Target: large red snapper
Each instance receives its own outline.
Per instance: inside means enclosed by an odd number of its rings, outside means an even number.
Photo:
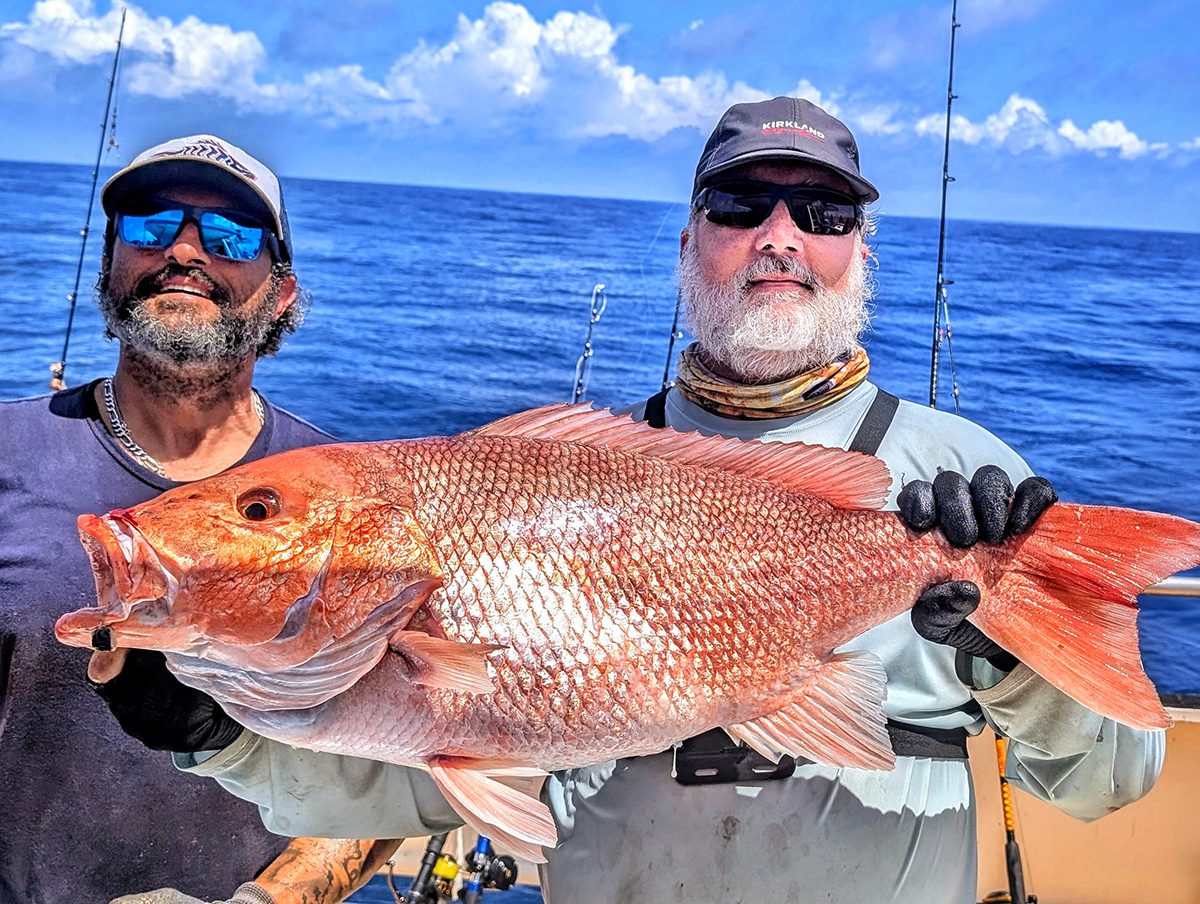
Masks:
[[[1027,533],[998,547],[950,548],[939,534],[914,535],[893,514],[878,512],[892,479],[876,458],[818,447],[749,443],[657,430],[603,413],[559,406],[513,416],[460,437],[316,447],[284,453],[172,491],[135,508],[78,519],[96,576],[99,606],[62,616],[56,633],[66,644],[160,648],[181,680],[215,695],[235,718],[264,735],[298,745],[426,768],[463,819],[514,852],[536,859],[556,838],[544,806],[494,779],[649,753],[718,725],[770,757],[786,753],[838,765],[888,769],[894,762],[882,712],[886,676],[871,654],[833,655],[834,648],[905,610],[930,582],[968,578],[982,587],[982,602],[971,621],[1041,675],[1093,710],[1135,727],[1164,727],[1170,723],[1139,662],[1135,594],[1169,573],[1200,562],[1200,525],[1173,517],[1112,508],[1056,505]]]

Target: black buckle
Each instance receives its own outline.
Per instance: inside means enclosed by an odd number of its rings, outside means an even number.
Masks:
[[[722,729],[714,729],[683,741],[675,753],[675,781],[682,785],[695,785],[737,782],[756,782],[787,778],[795,772],[794,758],[784,755],[777,765],[750,748],[735,743]]]

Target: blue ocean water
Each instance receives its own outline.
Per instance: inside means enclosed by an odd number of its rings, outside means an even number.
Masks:
[[[256,384],[272,398],[346,439],[372,439],[456,432],[520,409],[571,398],[595,284],[605,283],[608,305],[592,336],[595,350],[586,396],[605,406],[633,402],[660,388],[675,297],[672,275],[685,205],[326,181],[285,180],[298,272],[314,299],[307,321],[276,358],[261,363]],[[1197,444],[1200,425],[1199,235],[951,221],[947,246],[953,349],[962,413],[1009,441],[1071,501],[1129,505],[1200,519]],[[45,392],[49,364],[60,357],[90,184],[88,167],[0,162],[0,306],[0,398]],[[875,381],[910,400],[927,400],[938,224],[935,220],[889,217],[884,203],[877,245],[878,308],[868,346]],[[1143,599],[1142,648],[1149,672],[1163,692],[1200,694],[1200,608],[1194,600]],[[117,348],[106,340],[92,298],[103,216],[94,220],[66,372],[71,385],[111,372]],[[949,367],[942,368],[940,407],[951,407]]]

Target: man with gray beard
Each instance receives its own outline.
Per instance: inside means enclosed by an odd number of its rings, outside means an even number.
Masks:
[[[886,715],[898,766],[888,774],[784,758],[778,765],[735,743],[719,728],[657,756],[628,759],[553,775],[542,794],[556,817],[560,841],[542,871],[543,889],[549,904],[612,902],[799,902],[971,904],[976,898],[975,810],[964,740],[988,724],[1009,736],[1010,781],[1082,819],[1095,819],[1144,795],[1162,768],[1163,734],[1133,730],[1097,716],[1064,696],[965,621],[980,599],[974,584],[954,582],[928,588],[913,609],[844,646],[878,655],[887,675]],[[891,397],[866,380],[870,362],[859,340],[868,322],[873,286],[867,267],[874,216],[862,208],[879,194],[860,174],[857,143],[845,125],[808,101],[782,97],[733,107],[723,115],[700,157],[677,274],[694,343],[682,353],[674,386],[637,407],[633,415],[658,427],[769,442],[804,442],[877,454],[894,474],[890,503],[914,529],[936,525],[959,547],[1024,531],[1055,496],[1010,448],[968,420]]]
[[[976,900],[975,814],[965,737],[989,724],[1010,737],[1009,777],[1015,783],[1078,818],[1094,819],[1141,797],[1155,781],[1162,763],[1163,734],[1132,730],[1089,712],[1052,687],[966,621],[979,600],[979,589],[966,581],[928,587],[910,613],[875,628],[843,647],[879,657],[887,676],[886,715],[897,764],[891,773],[758,757],[717,729],[660,754],[605,763],[551,775],[541,794],[555,817],[559,839],[540,875],[548,904],[831,902],[842,904],[967,904]],[[1027,531],[1055,494],[1013,451],[981,428],[956,416],[898,400],[868,382],[869,357],[859,343],[871,294],[866,266],[872,219],[863,207],[879,194],[860,174],[857,144],[844,124],[806,101],[784,97],[729,109],[699,159],[690,222],[681,236],[680,281],[696,343],[682,353],[675,385],[633,411],[654,426],[769,442],[804,442],[877,454],[894,474],[890,501],[913,530],[938,527],[958,547]],[[180,758],[180,764],[259,804],[267,823],[281,830],[397,836],[435,831],[460,821],[419,770],[296,748],[248,732],[211,760]]]
[[[87,661],[54,640],[55,618],[95,598],[88,558],[76,538],[75,517],[134,505],[177,485],[289,448],[330,442],[330,436],[266,400],[251,384],[257,358],[274,353],[302,317],[286,212],[277,179],[264,164],[223,139],[201,135],[169,141],[141,154],[106,183],[101,199],[108,218],[98,290],[108,335],[121,343],[115,374],[50,396],[0,403],[0,795],[6,817],[0,835],[0,900],[16,904],[100,901],[143,889],[170,885],[196,896],[259,904],[342,900],[391,855],[396,841],[284,839],[265,830],[255,809],[209,783],[177,772],[167,759],[142,747],[121,731],[84,678]],[[241,731],[209,699],[201,700],[167,673],[161,653],[118,654],[91,677],[112,680],[102,690],[122,724],[155,749],[217,750]],[[197,899],[164,889],[133,898],[146,904],[183,904]],[[197,705],[212,721],[202,725],[195,717]]]

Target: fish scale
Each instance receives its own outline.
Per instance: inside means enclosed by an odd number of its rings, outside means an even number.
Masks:
[[[440,624],[449,637],[477,642],[506,641],[512,652],[491,657],[500,705],[458,696],[430,697],[430,723],[474,727],[485,740],[519,720],[574,715],[570,720],[553,721],[559,732],[552,739],[600,760],[616,755],[612,739],[637,727],[664,726],[646,738],[647,751],[660,749],[681,732],[711,727],[716,712],[738,720],[758,713],[722,705],[727,698],[746,699],[751,688],[787,684],[804,665],[815,666],[805,641],[817,634],[817,620],[798,600],[807,588],[827,580],[833,557],[806,560],[791,551],[814,546],[821,535],[859,544],[864,561],[881,549],[880,563],[855,573],[852,588],[891,568],[891,587],[910,565],[893,550],[906,532],[896,519],[872,514],[852,517],[810,500],[790,498],[768,483],[739,480],[720,472],[690,471],[601,449],[571,448],[526,441],[521,469],[509,469],[501,482],[487,479],[512,457],[512,440],[472,441],[469,456],[455,440],[427,441],[394,471],[421,476],[412,486],[420,522],[430,526],[448,582],[428,604],[465,620],[469,627],[448,619]],[[588,498],[593,510],[618,513],[608,529],[567,533],[555,521],[558,510],[549,501]],[[661,578],[654,616],[669,628],[631,636],[629,612],[646,611],[643,585],[629,579],[629,561],[642,565],[633,575]],[[589,707],[568,708],[557,680],[576,674],[589,686]],[[662,523],[663,514],[639,511],[638,500],[653,494],[677,512],[671,531],[636,529]],[[610,681],[586,679],[589,663],[620,659],[624,668],[600,670]],[[472,747],[447,746],[454,753],[486,754],[487,742]],[[509,581],[528,564],[538,583]],[[480,513],[464,532],[462,512],[473,505]],[[779,542],[766,547],[759,541],[770,523]],[[581,556],[591,564],[583,576],[570,563]],[[502,535],[488,526],[519,519]],[[588,650],[587,661],[564,655],[566,651]],[[755,621],[773,626],[770,632],[750,630]],[[734,647],[742,650],[740,665],[728,655]],[[651,638],[665,638],[667,649],[657,649]]]
[[[1137,658],[1135,594],[1150,583],[1200,561],[1200,525],[1165,515],[1057,504],[1026,534],[995,547],[953,550],[938,533],[914,534],[880,508],[892,481],[884,465],[868,456],[796,444],[756,444],[656,430],[604,412],[553,406],[505,419],[459,437],[328,446],[285,453],[167,493],[134,509],[79,520],[96,576],[100,607],[63,615],[55,629],[62,641],[86,647],[100,626],[120,645],[163,649],[180,679],[215,696],[233,717],[262,734],[300,746],[424,767],[463,818],[511,852],[537,860],[554,840],[553,822],[542,804],[502,786],[494,777],[576,766],[659,750],[717,725],[769,757],[789,754],[841,766],[887,768],[894,760],[884,725],[885,675],[870,654],[833,654],[837,647],[910,607],[924,586],[951,578],[976,581],[983,598],[971,621],[1029,667],[1091,709],[1139,728],[1170,724]]]

